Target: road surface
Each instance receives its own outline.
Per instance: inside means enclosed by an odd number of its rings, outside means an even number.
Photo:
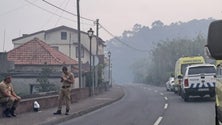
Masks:
[[[214,108],[214,100],[210,98],[192,98],[189,102],[185,102],[177,95],[172,92],[168,92],[162,87],[157,87],[141,84],[128,84],[123,86],[125,92],[125,96],[119,101],[103,108],[85,115],[65,122],[59,125],[215,125],[214,119],[215,115]]]

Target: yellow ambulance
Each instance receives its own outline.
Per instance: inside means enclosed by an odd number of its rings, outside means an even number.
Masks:
[[[183,75],[185,72],[187,66],[194,64],[204,64],[205,62],[204,58],[201,56],[190,56],[188,57],[180,57],[176,62],[175,67],[175,71],[174,75],[175,79],[175,83],[173,89],[174,92],[179,94],[180,96],[181,92],[181,84],[183,76]]]
[[[216,66],[222,65],[222,60],[216,60],[215,65]]]
[[[222,67],[221,63],[222,57],[222,34],[222,20],[218,20],[214,21],[210,24],[208,32],[208,39],[207,44],[205,47],[205,52],[207,56],[216,60],[216,64],[215,64],[217,68],[216,79],[216,85],[215,90],[216,94],[215,109],[215,125],[220,125],[222,122]]]

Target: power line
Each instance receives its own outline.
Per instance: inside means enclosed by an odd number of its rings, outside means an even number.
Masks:
[[[60,13],[60,15],[57,20],[55,25],[56,27],[59,22],[61,18],[63,11]],[[71,0],[68,0],[65,5],[65,9],[66,8],[68,4],[70,1]],[[63,3],[65,3],[64,1]],[[62,7],[62,4],[61,5]]]
[[[101,28],[105,29],[103,30],[105,31],[111,36],[119,42],[132,49],[140,52],[148,52],[148,50],[142,50],[134,47],[124,42],[118,38],[114,35],[108,30],[103,26],[100,24]],[[68,18],[62,16],[50,11],[35,4],[27,0],[24,0],[30,4],[32,4],[32,5],[37,7],[38,8],[50,13],[58,16],[71,21],[78,22],[73,20],[72,20]],[[44,2],[45,2],[50,5],[69,14],[74,16],[78,16],[77,15],[61,8],[45,0],[41,0]],[[96,21],[88,18],[83,17],[79,17],[81,18],[89,21],[95,22]]]
[[[36,7],[49,13],[57,16],[61,16],[57,14],[44,8],[37,5],[27,0],[23,0],[25,1],[32,5]],[[78,22],[76,21],[62,16],[61,17],[65,19],[73,22]]]
[[[61,18],[68,20],[72,22],[78,22],[75,20],[73,20],[69,18],[62,16],[54,12],[48,10],[33,3],[28,0],[23,0],[34,6],[38,8],[51,14],[55,15],[59,17],[63,17]],[[82,24],[92,26],[92,24],[84,23],[80,23]]]
[[[111,36],[119,42],[124,45],[136,51],[143,52],[150,52],[147,50],[142,50],[134,47],[128,44],[120,39],[114,35],[108,30],[103,26],[100,24],[101,28],[105,31]]]
[[[77,16],[77,14],[75,14],[66,10],[59,7],[45,0],[41,0],[44,2],[54,7],[67,13],[74,16]],[[85,17],[80,17],[80,18],[90,21],[94,22],[95,20],[90,19]]]
[[[20,9],[26,8],[25,7],[29,4],[25,4],[20,6],[19,6],[13,9],[7,11],[0,14],[0,16],[4,16],[5,15],[11,13]],[[32,2],[34,2],[34,3],[38,1],[39,0],[36,0]]]

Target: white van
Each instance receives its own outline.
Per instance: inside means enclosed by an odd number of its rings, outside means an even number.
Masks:
[[[200,96],[202,97],[206,95],[210,95],[210,97],[214,97],[215,95],[216,74],[216,69],[215,65],[209,64],[196,64],[187,67],[184,75],[183,80],[181,87],[182,87],[181,93],[181,97],[185,100],[183,101],[188,101],[190,95],[191,96]]]

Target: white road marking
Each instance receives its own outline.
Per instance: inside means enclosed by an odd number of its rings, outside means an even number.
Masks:
[[[163,98],[166,100],[168,100],[168,98],[166,97]]]
[[[157,90],[153,91],[157,93],[158,91]]]
[[[163,96],[165,94],[161,93],[159,94]]]
[[[159,125],[161,121],[163,118],[161,115],[156,121],[154,124],[155,125]]]
[[[166,103],[164,107],[164,109],[167,109],[168,108],[168,104]]]

